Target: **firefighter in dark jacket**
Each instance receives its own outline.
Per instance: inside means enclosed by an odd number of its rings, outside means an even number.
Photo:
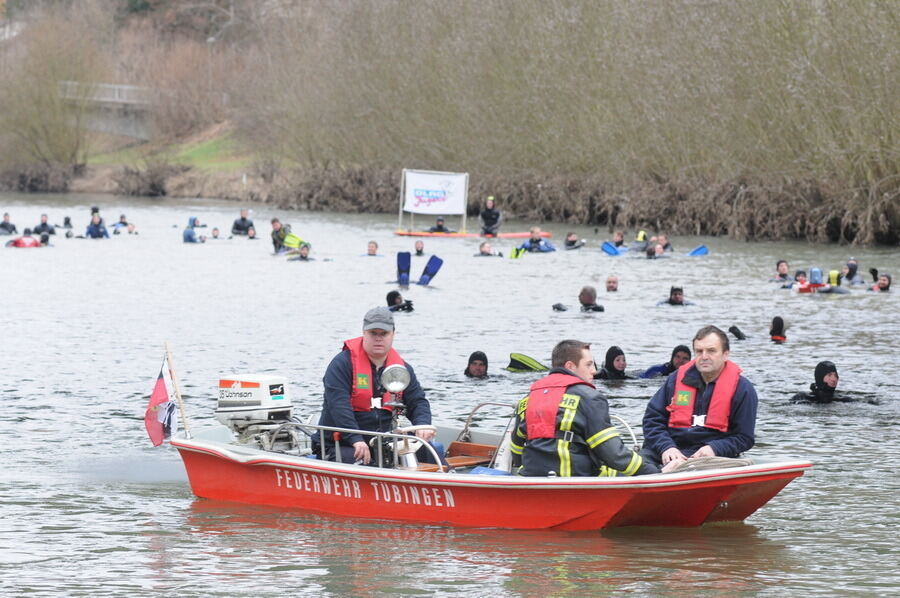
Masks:
[[[698,331],[693,340],[695,360],[683,365],[670,375],[648,404],[643,420],[644,446],[641,452],[645,457],[661,463],[665,473],[689,458],[713,456],[736,457],[753,446],[755,442],[755,425],[758,401],[754,386],[740,374],[740,368],[729,360],[729,343],[727,335],[716,326],[706,326]]]
[[[528,396],[519,402],[511,447],[512,454],[521,457],[520,475],[533,476],[597,476],[636,475],[658,473],[659,469],[636,453],[626,448],[617,431],[610,421],[608,403],[592,384],[595,367],[589,344],[575,340],[563,340],[552,351],[552,368],[549,374],[532,385]]]

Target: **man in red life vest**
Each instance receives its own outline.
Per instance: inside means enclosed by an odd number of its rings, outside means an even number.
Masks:
[[[658,473],[659,469],[625,446],[610,420],[608,403],[593,385],[593,377],[596,371],[589,344],[575,340],[564,340],[555,347],[551,357],[552,367],[550,374],[532,384],[530,394],[518,403],[515,429],[511,441],[511,453],[522,458],[519,474],[530,476],[599,476],[636,475]]]
[[[394,317],[387,307],[377,307],[368,311],[363,319],[363,336],[345,341],[341,352],[332,359],[324,376],[324,402],[319,424],[325,426],[384,432],[392,430],[392,411],[382,404],[390,401],[390,396],[381,385],[380,379],[384,366],[396,364],[405,365],[410,375],[410,384],[399,398],[406,406],[406,416],[413,425],[431,425],[430,405],[412,367],[402,359],[392,347],[395,333]],[[359,434],[345,434],[340,435],[341,461],[347,463],[360,462],[368,465],[373,459],[368,443],[369,437]],[[330,460],[335,458],[333,437],[326,437],[326,455]],[[426,441],[433,441],[434,432],[427,430],[419,430],[416,435]],[[419,461],[429,460],[430,451],[423,447],[419,453]]]
[[[729,360],[729,343],[727,335],[714,325],[699,329],[693,340],[695,360],[684,365],[670,375],[648,404],[643,420],[644,444],[641,454],[660,463],[666,473],[686,459],[711,456],[736,457],[753,446],[755,441],[755,425],[758,401],[754,386],[740,374],[740,368]]]

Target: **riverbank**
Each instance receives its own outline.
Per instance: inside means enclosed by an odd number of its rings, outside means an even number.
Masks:
[[[476,172],[470,173],[469,203],[474,217],[484,197],[492,194],[508,217],[537,222],[553,222],[627,229],[645,228],[672,234],[726,236],[740,240],[807,240],[811,242],[895,245],[900,241],[900,203],[897,189],[848,192],[825,181],[803,180],[780,176],[715,181],[684,177],[678,180],[635,180],[627,184],[611,184],[598,176],[574,174],[545,176],[535,171],[515,176],[487,176]],[[38,177],[15,172],[4,178],[6,190],[60,191],[183,198],[200,197],[267,204],[284,209],[357,213],[395,213],[400,190],[400,168],[310,168],[264,167],[239,145],[228,123],[221,123],[189,137],[136,144],[119,139],[99,138],[86,166],[75,175]],[[35,182],[34,187],[22,186],[22,181]]]

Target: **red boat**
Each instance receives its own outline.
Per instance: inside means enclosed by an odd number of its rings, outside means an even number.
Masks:
[[[505,436],[470,429],[470,420],[461,428],[435,426],[438,440],[446,445],[449,468],[408,461],[416,449],[403,451],[402,445],[414,442],[403,427],[382,435],[376,445],[380,467],[325,461],[310,453],[310,437],[341,430],[306,424],[289,416],[282,401],[280,419],[268,412],[237,424],[230,418],[248,404],[248,386],[238,386],[230,379],[221,387],[217,419],[227,425],[206,428],[191,438],[171,439],[183,459],[193,492],[201,498],[306,510],[349,517],[395,520],[455,526],[524,529],[590,530],[623,526],[698,526],[708,522],[743,521],[813,465],[808,460],[759,462],[720,460],[728,465],[707,469],[632,477],[604,478],[527,477],[509,474],[503,462]],[[282,379],[245,382],[239,383],[266,389],[283,389]],[[230,398],[235,396],[234,408],[227,407]]]

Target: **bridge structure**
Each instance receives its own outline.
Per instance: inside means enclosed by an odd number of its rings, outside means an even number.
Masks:
[[[148,140],[156,135],[152,109],[157,92],[149,88],[129,85],[107,84],[96,84],[86,85],[76,81],[60,81],[59,86],[60,97],[67,101],[76,102],[84,102],[87,108],[82,118],[81,126],[89,130],[115,135]]]

